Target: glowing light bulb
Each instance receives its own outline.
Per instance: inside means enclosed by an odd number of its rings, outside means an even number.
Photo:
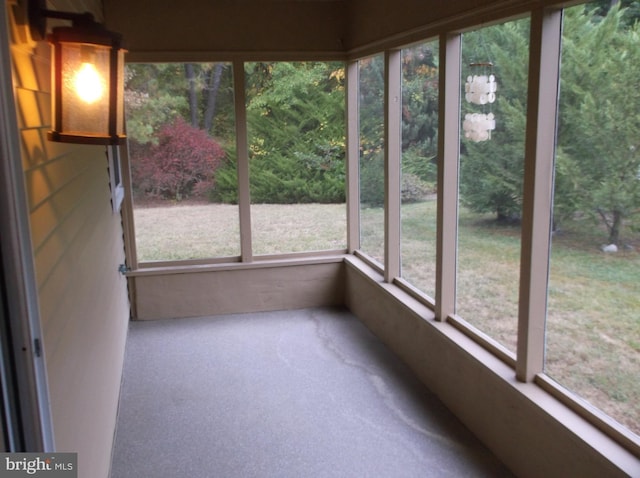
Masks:
[[[85,102],[89,104],[96,102],[103,96],[104,88],[101,77],[94,64],[84,62],[76,74],[74,80],[74,85],[77,95]]]

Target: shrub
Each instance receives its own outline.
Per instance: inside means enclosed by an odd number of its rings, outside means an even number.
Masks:
[[[188,197],[206,197],[214,182],[214,174],[224,156],[224,152],[217,142],[211,138],[203,130],[190,126],[180,117],[160,128],[157,134],[157,144],[141,150],[136,163],[132,170],[133,180],[139,190],[149,197],[157,197],[179,201]]]
[[[371,207],[376,207],[384,205],[384,156],[383,152],[380,151],[370,154],[367,159],[361,159],[360,164],[360,202]]]
[[[431,190],[428,184],[415,175],[410,173],[402,173],[401,184],[401,199],[403,203],[407,203],[418,202],[424,199],[426,195],[430,193]]]

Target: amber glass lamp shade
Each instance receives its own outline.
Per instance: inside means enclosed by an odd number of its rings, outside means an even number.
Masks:
[[[52,85],[53,121],[52,130],[48,134],[48,138],[52,141],[88,144],[112,145],[121,143],[125,139],[124,128],[124,50],[121,45],[121,38],[118,34],[99,28],[58,27],[54,29],[49,38],[53,52]]]

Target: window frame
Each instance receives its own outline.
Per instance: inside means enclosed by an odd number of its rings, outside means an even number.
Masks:
[[[125,195],[125,189],[123,180],[122,155],[122,148],[126,148],[126,145],[109,145],[107,148],[107,152],[109,175],[109,180],[111,195],[111,200],[113,213],[119,213],[121,210]]]
[[[453,31],[445,29],[439,35],[439,108],[436,273],[436,292],[433,303],[421,291],[413,290],[399,275],[394,275],[395,247],[387,242],[398,236],[396,232],[387,230],[397,224],[385,210],[385,263],[375,269],[384,276],[384,282],[392,283],[435,312],[435,320],[451,325],[512,368],[516,382],[535,385],[637,456],[640,452],[640,440],[638,436],[599,409],[544,374],[545,332],[548,280],[550,258],[553,182],[554,176],[558,95],[559,91],[563,9],[558,5],[532,8],[520,13],[531,17],[525,147],[520,272],[518,307],[518,346],[515,354],[455,314],[457,251],[460,107],[461,99],[461,29]],[[394,90],[388,83],[397,73],[388,71],[390,64],[387,60],[385,74],[385,132],[389,133],[393,113],[388,106]],[[385,153],[385,195],[389,196],[393,187],[393,152],[389,152],[389,139],[386,134]],[[383,52],[387,58],[399,48],[394,45],[358,56],[353,61]],[[373,260],[362,250],[355,246],[352,253],[370,265]],[[514,16],[501,16],[490,23],[511,20]],[[480,26],[470,19],[468,29]],[[385,208],[394,202],[385,198]]]

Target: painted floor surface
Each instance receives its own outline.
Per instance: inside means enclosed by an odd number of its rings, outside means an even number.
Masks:
[[[124,376],[111,478],[147,477],[233,477],[297,477],[506,477],[512,475],[411,373],[365,326],[346,310],[325,308],[131,323],[127,345]]]

